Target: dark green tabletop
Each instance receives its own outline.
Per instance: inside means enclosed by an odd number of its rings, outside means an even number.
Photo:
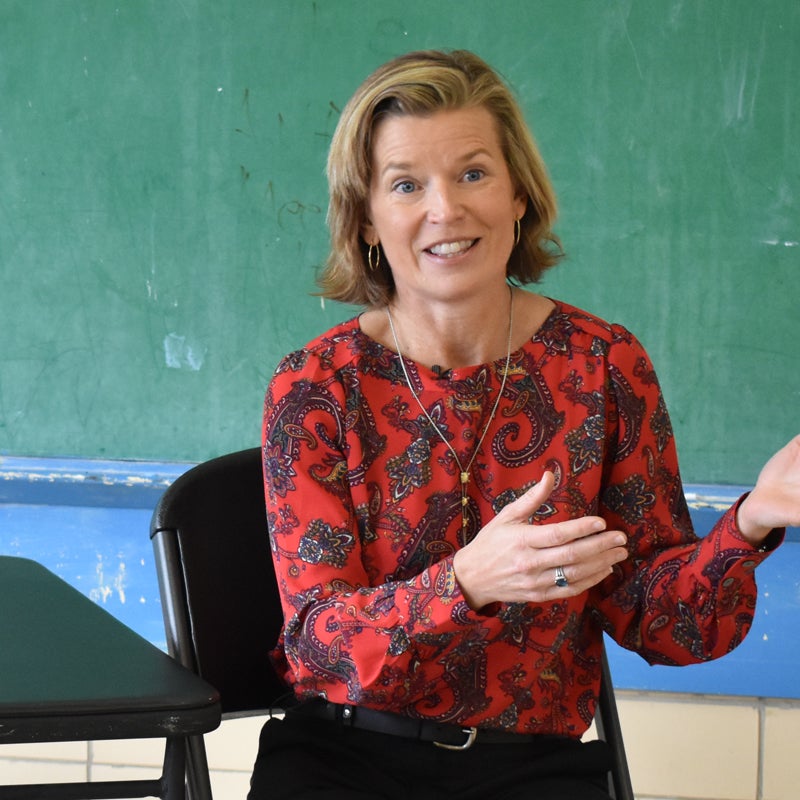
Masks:
[[[184,736],[210,731],[220,724],[219,696],[212,687],[125,626],[71,586],[33,560],[0,555],[0,743]]]

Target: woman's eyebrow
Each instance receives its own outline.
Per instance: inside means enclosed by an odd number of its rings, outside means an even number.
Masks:
[[[461,156],[458,156],[458,160],[466,162],[477,158],[481,156],[491,158],[493,157],[491,152],[485,148],[481,147],[471,151]]]
[[[389,162],[377,173],[382,176],[390,172],[395,171],[404,172],[412,169],[412,164],[405,162]]]

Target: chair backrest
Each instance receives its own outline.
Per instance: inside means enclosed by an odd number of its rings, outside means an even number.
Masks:
[[[167,489],[154,510],[151,530],[170,654],[205,679],[220,692],[223,716],[233,716],[270,709],[287,693],[287,687],[275,673],[268,656],[279,635],[283,617],[269,545],[260,448],[252,448],[212,459],[188,470]],[[612,796],[618,800],[634,800],[610,674],[604,651],[600,698],[595,718],[598,735],[610,744],[615,760],[610,777]]]
[[[269,545],[260,451],[257,447],[214,458],[188,470],[167,489],[154,509],[151,530],[170,654],[220,691],[223,715],[229,716],[268,709],[288,690],[273,669],[268,655],[278,638],[283,618]]]
[[[618,714],[616,699],[606,653],[604,648],[602,653],[600,693],[595,714],[595,724],[598,736],[609,744],[612,752],[612,763],[609,778],[611,796],[616,800],[634,800],[634,796],[621,727]]]

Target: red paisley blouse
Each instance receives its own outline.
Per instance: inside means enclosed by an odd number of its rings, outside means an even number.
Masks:
[[[457,463],[408,390],[397,354],[361,333],[357,319],[345,322],[282,360],[267,391],[263,430],[263,450],[270,537],[286,621],[274,658],[299,697],[314,696],[468,726],[580,736],[591,722],[597,696],[602,630],[652,663],[679,665],[719,657],[736,647],[749,629],[757,600],[753,570],[765,556],[739,536],[732,508],[702,541],[694,535],[680,480],[671,426],[653,367],[641,345],[628,331],[560,302],[537,334],[512,355],[507,382],[495,417],[471,468],[467,530],[463,533]],[[538,481],[546,468],[555,472],[557,488],[537,516],[542,523],[596,514],[628,534],[630,555],[604,582],[576,598],[544,604],[495,604],[476,612],[466,604],[454,574],[452,556],[499,510]],[[466,465],[495,401],[506,358],[496,362],[452,371],[447,380],[407,360],[408,373],[422,402]]]

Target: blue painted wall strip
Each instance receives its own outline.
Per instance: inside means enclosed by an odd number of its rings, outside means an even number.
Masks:
[[[181,474],[191,467],[191,463],[176,463],[74,459],[52,459],[0,456],[0,503],[43,505],[116,507],[152,509],[163,491]]]

